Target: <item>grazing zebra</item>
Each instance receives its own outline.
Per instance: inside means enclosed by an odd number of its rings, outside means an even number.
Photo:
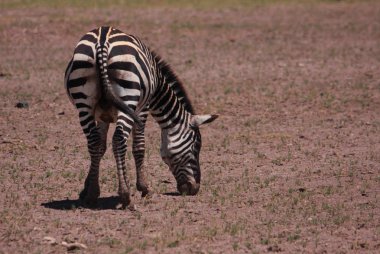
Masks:
[[[79,112],[80,124],[87,139],[91,162],[89,172],[85,181],[84,188],[80,194],[80,199],[87,205],[95,205],[100,193],[98,178],[100,161],[106,150],[106,141],[108,128],[110,123],[116,123],[115,131],[113,135],[112,146],[117,166],[118,182],[118,193],[124,209],[130,204],[130,187],[126,171],[125,158],[127,147],[127,139],[132,131],[133,140],[132,153],[135,161],[136,169],[136,187],[145,197],[150,191],[145,178],[144,167],[144,156],[145,148],[144,129],[149,110],[161,129],[161,157],[169,167],[177,182],[177,189],[182,194],[194,195],[198,193],[201,179],[201,173],[199,163],[199,154],[201,147],[200,125],[214,121],[218,115],[196,115],[181,82],[168,65],[158,55],[151,51],[136,36],[128,35],[112,27],[100,27],[89,32],[83,36],[77,45],[72,59],[69,63],[65,73],[65,85],[69,98]]]

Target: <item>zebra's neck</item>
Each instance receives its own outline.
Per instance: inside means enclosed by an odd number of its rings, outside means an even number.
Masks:
[[[157,87],[150,104],[150,108],[153,116],[163,130],[167,130],[170,132],[177,132],[184,128],[188,127],[191,117],[194,112],[193,108],[188,98],[185,90],[181,82],[168,65],[157,56],[156,55],[158,75]]]
[[[163,82],[156,90],[156,92],[153,97],[152,102],[150,105],[152,115],[155,119],[162,129],[172,129],[174,130],[179,128],[179,127],[188,125],[191,117],[191,113],[187,110],[184,104],[183,99],[178,96],[175,92],[172,87],[173,83]],[[166,80],[164,77],[164,81]]]

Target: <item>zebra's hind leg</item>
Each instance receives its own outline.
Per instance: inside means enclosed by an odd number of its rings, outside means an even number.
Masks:
[[[118,118],[116,125],[115,132],[114,132],[112,145],[117,167],[117,171],[119,186],[118,192],[123,209],[127,208],[131,204],[130,191],[130,186],[127,174],[126,167],[125,158],[127,150],[127,141],[131,131],[133,125],[133,121],[125,115],[120,112]]]
[[[147,196],[150,192],[149,187],[146,181],[145,166],[144,160],[145,150],[145,139],[144,132],[146,120],[148,115],[148,110],[140,112],[139,116],[141,120],[144,124],[144,126],[139,128],[136,125],[132,132],[133,138],[133,142],[132,153],[135,161],[136,171],[136,186],[137,190],[141,192],[143,197]]]
[[[90,131],[89,135],[87,135],[88,145],[88,150],[90,154],[91,159],[91,163],[90,167],[89,172],[85,181],[84,188],[80,194],[80,199],[82,203],[86,206],[94,207],[97,203],[97,200],[100,194],[99,179],[99,169],[100,161],[104,154],[106,150],[106,142],[109,123],[99,122],[98,125],[93,127]]]

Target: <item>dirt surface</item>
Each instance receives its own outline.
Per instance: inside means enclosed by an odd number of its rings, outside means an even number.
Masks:
[[[128,9],[121,7],[94,9],[70,7],[3,8],[0,13],[0,253],[62,253],[69,249],[87,253],[255,253],[272,252],[295,253],[376,253],[380,247],[380,2],[357,3],[275,4],[214,9],[166,7]],[[63,73],[79,38],[87,31],[100,25],[111,25],[142,38],[168,62],[184,82],[197,112],[221,114],[220,119],[202,129],[203,145],[201,155],[202,183],[200,193],[193,197],[176,196],[176,181],[159,157],[160,132],[157,124],[150,117],[147,128],[147,175],[155,196],[143,200],[133,184],[132,193],[138,211],[118,210],[116,171],[113,156],[109,148],[101,165],[101,196],[98,209],[77,208],[77,201],[89,164],[85,138],[81,130],[75,109],[69,102],[63,87]],[[133,183],[135,178],[134,164],[128,152],[129,177]],[[19,102],[28,102],[28,108],[14,107]],[[74,246],[70,243],[80,243],[88,247]]]

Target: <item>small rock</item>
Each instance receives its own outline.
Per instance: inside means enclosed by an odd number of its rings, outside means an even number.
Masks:
[[[306,188],[302,187],[298,188],[298,191],[301,192],[305,192],[306,190]]]
[[[56,145],[52,146],[49,150],[51,151],[55,151],[59,149],[59,146]]]
[[[66,247],[68,251],[70,251],[78,249],[87,249],[87,246],[78,242],[70,243],[68,243],[64,241],[60,244],[65,247]]]
[[[277,245],[272,245],[274,246],[270,246],[266,249],[270,252],[280,252],[283,250]]]
[[[361,223],[357,225],[357,229],[361,229],[365,227],[365,224],[363,223]]]
[[[66,113],[63,111],[61,112],[59,112],[58,115],[64,115]]]
[[[56,239],[52,237],[46,236],[43,238],[43,242],[51,245],[56,245],[57,243]]]
[[[7,73],[2,73],[1,71],[0,76],[0,78],[4,78],[9,77],[12,75]]]
[[[16,103],[15,107],[20,108],[28,108],[29,106],[28,102],[23,101],[19,101],[21,102]]]
[[[0,141],[0,144],[15,144],[13,141],[5,139],[4,139]]]

